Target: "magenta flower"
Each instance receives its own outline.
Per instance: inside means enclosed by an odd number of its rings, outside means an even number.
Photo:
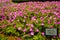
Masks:
[[[12,16],[11,19],[13,20],[17,17],[14,16]]]
[[[55,22],[55,24],[60,24],[60,22]]]
[[[5,17],[2,13],[0,16],[0,20],[1,18],[2,20],[6,18]]]
[[[16,19],[17,14],[18,13],[14,12],[14,16]]]
[[[15,21],[14,20],[10,18],[9,21],[11,22]]]
[[[41,10],[42,15],[43,14],[47,12],[47,10]]]
[[[60,39],[60,35],[59,33],[59,37]]]
[[[23,33],[26,33],[27,32],[29,35],[34,35],[36,33],[36,34],[39,33],[40,31],[39,29],[36,29],[39,28],[39,25],[38,24],[40,24],[40,26],[44,27],[49,26],[49,28],[53,28],[54,27],[54,23],[55,25],[59,26],[59,27],[56,28],[59,28],[60,26],[59,25],[60,24],[60,2],[45,2],[43,3],[43,2],[24,2],[24,3],[14,4],[14,3],[11,3],[9,2],[10,0],[6,0],[4,1],[4,0],[0,0],[0,2],[2,5],[0,5],[1,7],[0,7],[0,26],[2,28],[3,31],[3,28],[5,28],[7,25],[10,25],[13,26],[15,29],[17,28],[18,31],[22,31]],[[41,33],[42,36],[44,36],[44,32]],[[17,40],[22,40],[20,38],[17,38]],[[33,14],[29,14],[30,12],[33,12]],[[22,27],[18,27],[18,28],[16,26],[22,26]],[[59,35],[58,35],[60,39],[60,32]],[[6,24],[6,21],[8,24]],[[52,37],[55,38],[55,36]],[[22,19],[20,19],[21,17]],[[22,34],[24,36],[24,34]],[[7,2],[5,3],[5,2]],[[27,19],[29,19],[27,20]],[[3,20],[1,21],[1,20]],[[21,20],[23,20],[21,21]],[[35,26],[37,26],[35,27]],[[23,29],[22,28],[23,27]],[[11,4],[11,5],[10,5]],[[28,13],[29,12],[29,13]],[[28,14],[29,14],[29,15]],[[39,17],[40,17],[40,18]],[[40,19],[40,20],[39,20]],[[6,25],[6,26],[5,25]],[[20,35],[20,34],[19,34]],[[21,37],[22,37],[22,36]]]
[[[57,23],[60,24],[60,21]]]
[[[57,17],[60,18],[60,16]]]
[[[22,12],[18,12],[18,13],[22,18],[23,16]]]
[[[41,36],[44,36],[44,32],[40,33],[43,35]]]

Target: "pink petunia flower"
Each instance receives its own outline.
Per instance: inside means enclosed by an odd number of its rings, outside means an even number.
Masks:
[[[55,24],[60,24],[60,22],[55,22]]]
[[[24,16],[25,19],[28,17]]]
[[[60,18],[60,16],[57,17]]]
[[[22,12],[18,12],[18,13],[22,18],[23,16]]]
[[[55,15],[58,15],[60,13],[54,12]]]
[[[44,32],[40,33],[43,35],[41,36],[44,36]]]
[[[18,30],[21,30],[21,27],[18,27]]]
[[[56,20],[58,18],[55,17],[52,19]]]
[[[36,29],[36,32],[39,32],[39,29]]]
[[[29,34],[33,36],[34,34],[34,32],[32,32]]]
[[[35,26],[32,24],[29,25],[33,28]]]
[[[59,39],[60,37],[60,32],[59,34]]]
[[[28,30],[24,29],[23,28],[23,32],[26,32]]]
[[[44,19],[43,16],[42,18],[41,16],[40,18],[43,23]]]
[[[30,31],[33,31],[32,27],[31,29],[30,27]]]
[[[43,26],[44,26],[44,23],[40,24]]]
[[[17,40],[23,40],[21,38],[17,38]]]
[[[34,16],[30,19],[32,20],[36,20],[36,16]]]

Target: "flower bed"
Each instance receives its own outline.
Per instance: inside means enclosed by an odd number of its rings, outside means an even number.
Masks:
[[[60,6],[60,2],[25,2],[23,3],[17,3],[19,4],[15,3],[17,4],[11,3],[11,6],[10,4],[6,6],[3,5],[0,9],[0,33],[3,34],[4,34],[5,38],[6,36],[8,40],[8,36],[11,36],[18,37],[18,39],[16,38],[18,40],[44,40],[47,38],[44,36],[44,29],[47,28],[59,28],[60,29]],[[60,39],[60,30],[59,31],[59,36],[58,34],[57,39],[59,39],[60,40],[59,37]],[[53,38],[56,38],[53,36],[52,39],[56,40]],[[7,1],[7,3],[8,3],[8,2]],[[22,39],[20,39],[20,38],[21,38]],[[15,40],[15,39],[14,38],[14,40]]]

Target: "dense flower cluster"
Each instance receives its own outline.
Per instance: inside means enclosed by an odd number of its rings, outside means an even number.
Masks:
[[[11,0],[0,0],[0,3],[5,2],[9,2]]]
[[[34,36],[35,37],[34,35],[41,34],[40,35],[42,34],[43,37],[44,35],[44,29],[42,28],[59,28],[60,26],[60,2],[43,2],[45,3],[41,2],[25,2],[23,3],[13,4],[12,2],[12,4],[8,6],[4,6],[0,8],[0,27],[5,34],[9,34],[9,33],[19,36],[24,37],[26,35],[30,36]],[[60,33],[59,36],[60,38]],[[41,37],[39,35],[38,36]]]

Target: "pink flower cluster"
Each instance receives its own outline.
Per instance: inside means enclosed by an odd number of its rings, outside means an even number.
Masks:
[[[41,26],[48,27],[55,28],[55,24],[57,27],[57,28],[60,27],[60,6],[60,2],[43,2],[45,3],[41,2],[23,2],[25,3],[12,4],[9,6],[3,6],[0,10],[0,22],[1,26],[0,27],[2,28],[6,28],[3,26],[8,25],[10,25],[17,24],[13,26],[14,28],[19,30],[20,32],[22,30],[24,33],[28,31],[31,32],[28,34],[33,35],[34,35],[35,32],[38,32],[36,33],[40,32],[39,29]],[[43,35],[41,36],[44,36],[44,32],[40,33]],[[6,21],[7,23],[8,24],[5,23]],[[3,0],[6,1],[8,0]],[[60,33],[59,36],[60,38]],[[0,0],[0,2],[1,2],[1,1]],[[27,30],[28,29],[30,30]],[[18,40],[19,40],[19,39],[18,38]],[[59,26],[58,26],[58,25],[59,25]]]

